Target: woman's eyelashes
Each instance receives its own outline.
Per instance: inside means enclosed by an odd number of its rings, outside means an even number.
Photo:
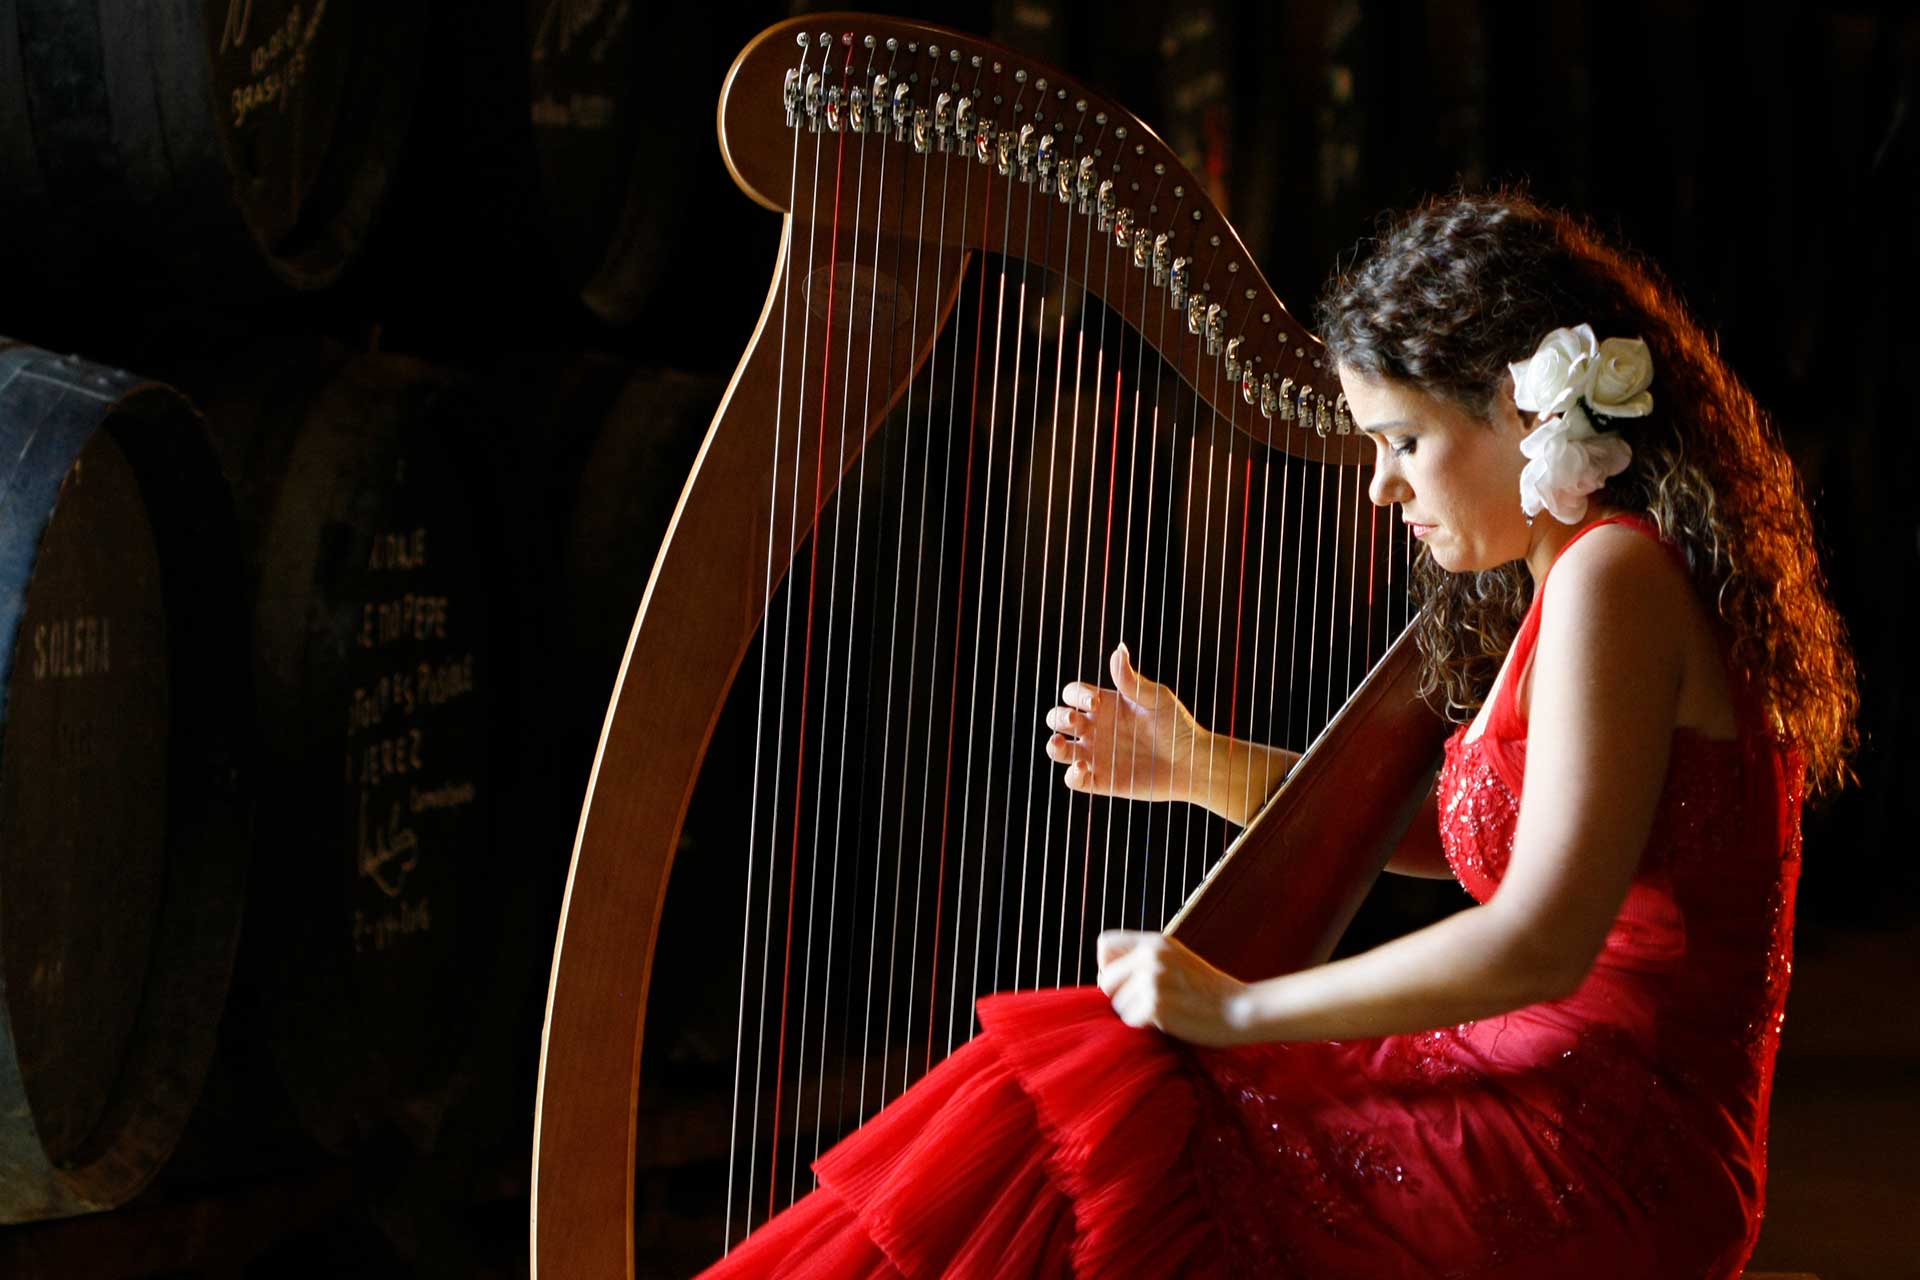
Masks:
[[[1391,452],[1398,457],[1405,457],[1410,456],[1415,452],[1416,440],[1411,437],[1403,437],[1391,443]]]

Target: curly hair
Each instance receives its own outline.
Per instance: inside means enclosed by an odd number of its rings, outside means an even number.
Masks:
[[[1842,621],[1828,596],[1799,479],[1768,417],[1655,266],[1607,239],[1590,223],[1535,201],[1522,190],[1434,197],[1384,225],[1366,259],[1331,278],[1319,302],[1320,335],[1337,362],[1367,377],[1407,383],[1491,423],[1498,396],[1510,395],[1507,365],[1529,357],[1548,331],[1585,321],[1600,335],[1638,336],[1649,345],[1656,371],[1657,412],[1628,424],[1634,459],[1597,497],[1649,515],[1664,538],[1682,550],[1696,588],[1726,626],[1735,673],[1759,698],[1779,739],[1799,747],[1814,791],[1844,784],[1858,739],[1856,672]],[[1422,548],[1412,586],[1423,609],[1415,626],[1423,660],[1422,695],[1455,721],[1466,721],[1481,707],[1530,602],[1533,586],[1523,561],[1460,575],[1443,571]]]

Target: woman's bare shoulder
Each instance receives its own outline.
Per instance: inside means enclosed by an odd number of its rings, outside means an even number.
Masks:
[[[1600,635],[1630,629],[1678,628],[1706,619],[1706,612],[1683,568],[1665,545],[1639,531],[1617,523],[1594,529],[1567,548],[1553,566],[1544,589],[1543,612],[1584,618],[1590,625],[1579,628],[1583,632],[1597,628]]]

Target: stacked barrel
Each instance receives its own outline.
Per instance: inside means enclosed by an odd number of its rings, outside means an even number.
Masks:
[[[424,0],[168,0],[135,6],[16,0],[0,25],[0,679],[0,1275],[524,1275],[525,1206],[540,1025],[559,899],[606,702],[653,557],[751,314],[718,301],[663,351],[638,345],[691,290],[757,296],[774,253],[771,218],[738,208],[717,162],[689,187],[711,145],[706,109],[733,50],[778,9],[720,19],[649,6]],[[755,235],[752,249],[700,263],[674,245],[707,198]]]

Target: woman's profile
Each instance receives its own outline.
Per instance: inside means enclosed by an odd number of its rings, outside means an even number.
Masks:
[[[1845,780],[1857,705],[1851,656],[1820,572],[1804,497],[1768,419],[1656,271],[1575,218],[1511,191],[1435,198],[1386,225],[1363,259],[1328,283],[1317,318],[1355,424],[1375,448],[1369,493],[1420,541],[1413,574],[1425,696],[1456,723],[1431,801],[1388,869],[1457,880],[1474,904],[1416,932],[1329,964],[1248,984],[1159,933],[1101,934],[1098,986],[989,996],[978,1003],[983,1032],[815,1163],[821,1187],[757,1230],[708,1276],[980,1275],[1406,1277],[1737,1277],[1753,1248],[1765,1206],[1767,1111],[1789,979],[1802,796]],[[1292,751],[1215,735],[1119,647],[1103,682],[1074,681],[1047,717],[1046,752],[1077,791],[1197,804],[1243,824],[1287,772]]]

